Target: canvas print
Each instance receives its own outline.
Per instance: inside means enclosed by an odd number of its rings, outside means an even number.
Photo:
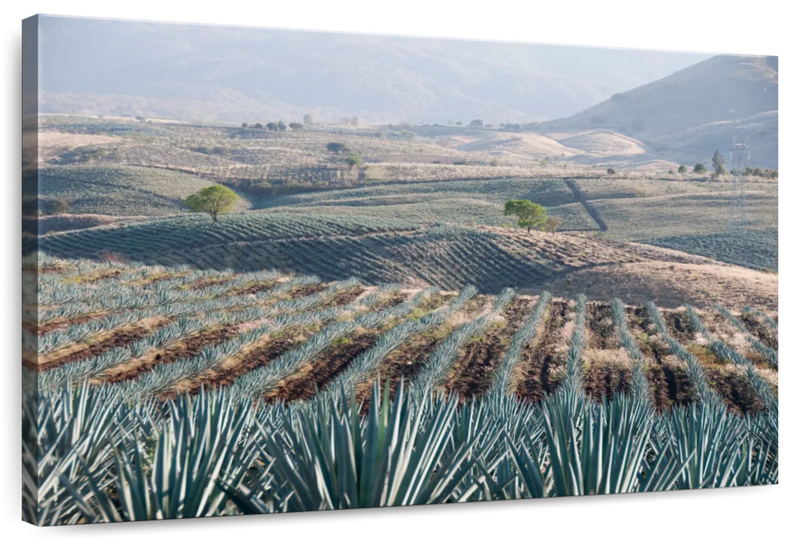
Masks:
[[[23,21],[23,127],[22,503],[24,520],[42,526],[752,486],[778,483],[778,58],[774,57],[580,47],[43,16]]]

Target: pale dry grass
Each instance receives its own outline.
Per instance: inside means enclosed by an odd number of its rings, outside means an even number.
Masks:
[[[62,154],[82,146],[97,145],[116,144],[122,142],[123,138],[103,135],[79,134],[55,132],[56,131],[43,131],[36,133],[25,133],[26,145],[38,145],[39,150],[38,161],[41,164]]]
[[[741,267],[715,264],[693,264],[660,262],[654,261],[615,265],[600,265],[564,275],[541,286],[556,296],[568,296],[572,293],[584,292],[589,299],[606,300],[617,297],[630,304],[642,304],[653,300],[659,307],[676,308],[686,303],[705,308],[716,302],[727,308],[737,308],[747,305],[758,308],[773,309],[778,307],[778,276]]]

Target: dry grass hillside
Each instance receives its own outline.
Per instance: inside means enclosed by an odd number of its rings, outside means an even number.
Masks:
[[[654,82],[614,96],[578,114],[543,124],[547,130],[563,131],[593,129],[608,129],[630,135],[654,147],[655,151],[674,159],[689,162],[697,160],[708,161],[715,149],[728,150],[733,137],[747,137],[756,148],[753,158],[754,164],[777,169],[778,57],[754,57],[719,55]]]

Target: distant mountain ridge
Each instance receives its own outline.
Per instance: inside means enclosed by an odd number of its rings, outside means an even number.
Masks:
[[[751,147],[751,160],[754,165],[771,168],[778,168],[778,57],[761,57],[720,55],[679,71],[659,80],[613,96],[609,99],[569,117],[544,123],[545,131],[611,130],[632,136],[650,146],[657,153],[674,161],[687,163],[708,162],[716,149],[727,155],[734,137],[738,140],[746,138]]]
[[[44,113],[88,113],[235,122],[301,119],[306,112],[333,122],[344,116],[356,116],[365,122],[411,122],[442,123],[480,118],[486,123],[523,122],[569,116],[614,94],[655,80],[708,57],[698,54],[403,37],[85,19],[41,16],[40,102]]]

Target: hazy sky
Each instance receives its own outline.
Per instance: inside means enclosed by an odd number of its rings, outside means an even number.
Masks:
[[[247,112],[293,118],[307,110],[323,117],[354,114],[365,120],[443,122],[450,118],[484,117],[488,121],[525,121],[571,115],[617,93],[645,84],[706,59],[711,55],[476,41],[414,38],[52,17],[40,18],[40,90],[47,92],[49,107],[90,109],[139,108],[143,114],[204,115],[223,120],[236,120]]]

